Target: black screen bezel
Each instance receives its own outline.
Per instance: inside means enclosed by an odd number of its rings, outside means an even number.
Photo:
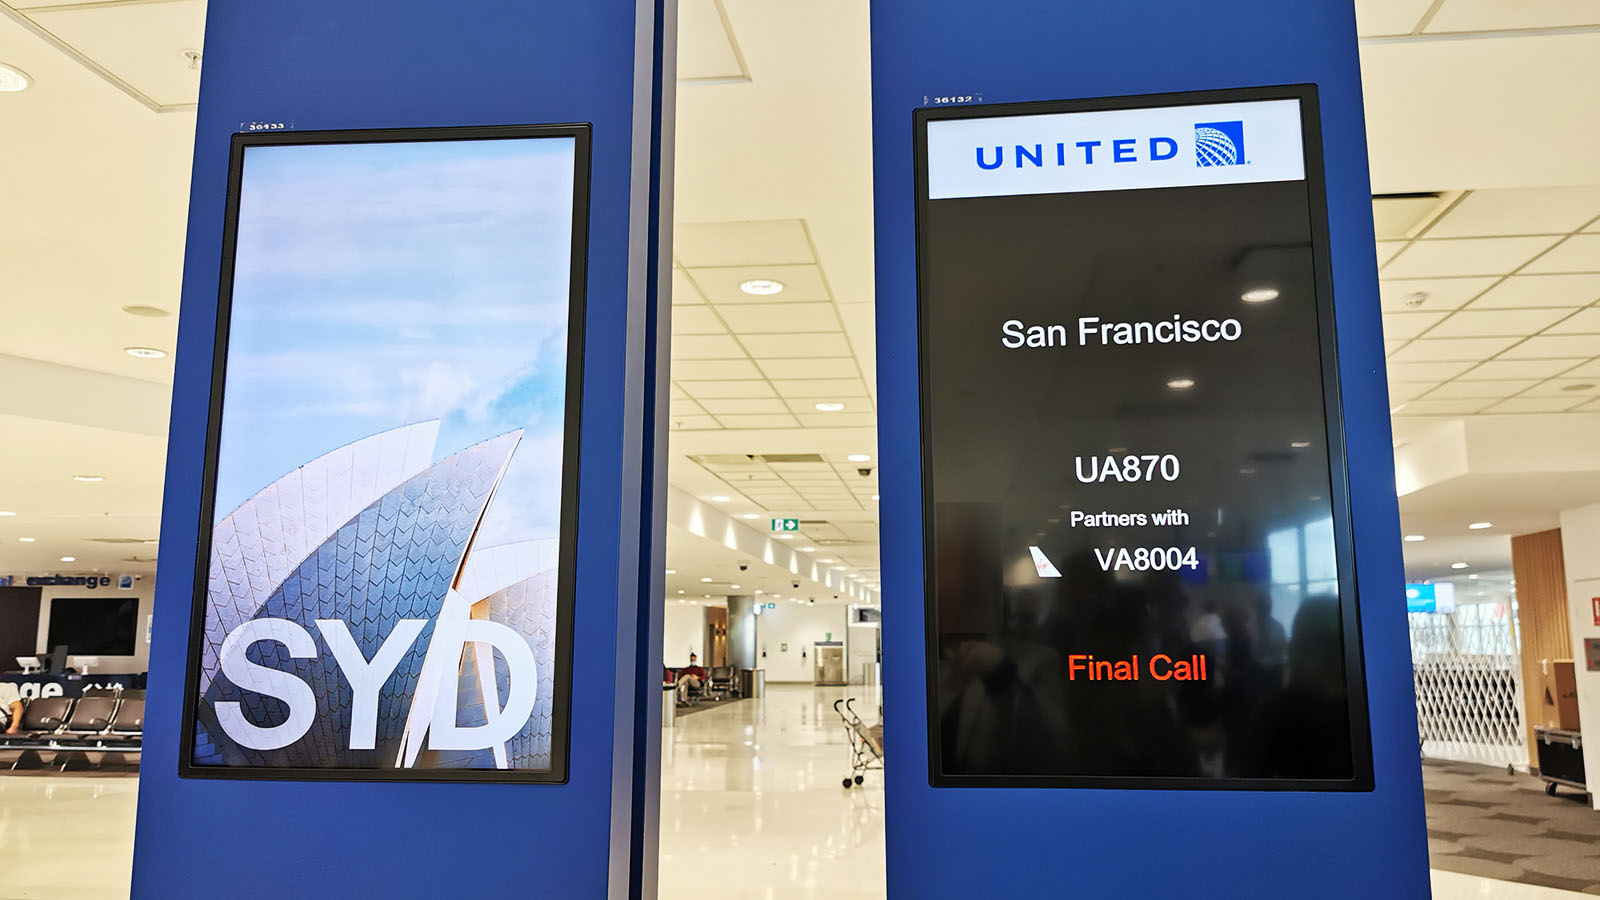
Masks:
[[[570,714],[577,544],[579,468],[586,299],[592,125],[577,124],[482,126],[236,133],[231,138],[211,385],[191,609],[178,775],[185,778],[329,781],[567,783],[570,770]],[[551,765],[545,770],[438,768],[326,768],[196,765],[193,758],[206,611],[219,444],[226,373],[240,195],[245,153],[249,147],[265,146],[427,142],[563,137],[575,141],[561,508],[559,524],[555,667],[552,677]]]
[[[913,109],[917,339],[922,520],[925,682],[928,782],[931,787],[1097,788],[1102,789],[1361,792],[1375,789],[1354,551],[1333,299],[1332,266],[1318,96],[1315,84],[1288,85],[1083,99]],[[931,375],[928,357],[928,311],[923,291],[929,276],[922,227],[929,205],[928,131],[931,121],[1202,105],[1267,100],[1299,100],[1313,266],[1333,520],[1353,768],[1351,779],[1310,779],[1052,775],[967,775],[942,773],[938,689],[938,613],[931,417]]]

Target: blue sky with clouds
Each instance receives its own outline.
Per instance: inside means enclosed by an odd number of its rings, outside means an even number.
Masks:
[[[480,537],[486,544],[556,536],[559,507],[575,144],[568,137],[502,140],[251,147],[246,152],[240,208],[216,504],[217,520],[281,475],[341,445],[404,424],[434,418],[442,420],[436,458],[515,428],[526,430]]]

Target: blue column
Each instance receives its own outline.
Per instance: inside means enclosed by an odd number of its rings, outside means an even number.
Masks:
[[[1389,421],[1354,12],[1350,0],[1247,0],[1203,4],[1148,0],[1111,3],[921,0],[872,0],[873,99],[885,685],[893,760],[886,773],[889,895],[903,900],[966,897],[1179,897],[1201,900],[1286,896],[1424,898],[1429,892],[1422,801]],[[930,97],[976,95],[982,104],[1102,97],[1315,83],[1320,104],[1352,524],[1375,790],[1341,792],[930,787],[923,525],[919,406],[912,112]]]
[[[600,0],[578,4],[531,0],[342,2],[217,0],[208,9],[204,72],[199,105],[165,494],[133,881],[135,898],[432,897],[620,897],[654,895],[654,795],[659,734],[654,655],[659,653],[662,433],[653,411],[664,403],[666,313],[654,300],[671,254],[657,242],[660,221],[670,221],[670,165],[661,162],[670,122],[675,0]],[[562,785],[189,780],[178,777],[182,707],[222,248],[230,135],[251,122],[281,122],[296,130],[590,122],[592,141],[580,474],[568,781]]]

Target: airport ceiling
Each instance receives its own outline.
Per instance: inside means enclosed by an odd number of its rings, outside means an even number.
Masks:
[[[830,598],[843,585],[865,599],[878,579],[868,21],[866,0],[682,0],[678,107],[670,479],[678,495],[724,511],[741,541],[682,520],[670,525],[668,597],[751,591]],[[9,169],[2,191],[13,225],[0,247],[7,329],[0,333],[0,372],[15,389],[0,399],[0,420],[14,435],[0,482],[0,518],[0,572],[153,571],[172,360],[133,357],[126,348],[173,350],[204,14],[204,0],[6,0],[0,3],[0,61],[29,75],[29,90],[0,94]],[[1357,3],[1374,191],[1375,201],[1397,444],[1443,421],[1477,416],[1600,416],[1600,163],[1600,7],[1589,0],[1363,0]],[[1497,484],[1476,503],[1460,491],[1408,496],[1403,515],[1430,528],[1429,559],[1472,553],[1474,566],[1503,567],[1510,555],[1502,528],[1468,533],[1466,521],[1503,521],[1520,529],[1553,526],[1562,495],[1533,490],[1549,507],[1529,510],[1514,487]],[[814,546],[836,561],[824,567],[789,565],[783,546]],[[801,518],[804,530],[781,546],[767,530],[769,513]],[[743,280],[781,280],[784,292],[761,297],[740,291]]]

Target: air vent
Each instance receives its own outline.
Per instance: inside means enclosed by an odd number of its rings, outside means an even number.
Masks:
[[[824,459],[820,454],[811,453],[809,454],[763,454],[760,458],[770,465],[775,464],[810,464],[825,463]]]
[[[708,454],[689,457],[703,466],[709,467],[730,468],[740,467],[751,468],[760,468],[762,464],[758,457],[746,454]]]

